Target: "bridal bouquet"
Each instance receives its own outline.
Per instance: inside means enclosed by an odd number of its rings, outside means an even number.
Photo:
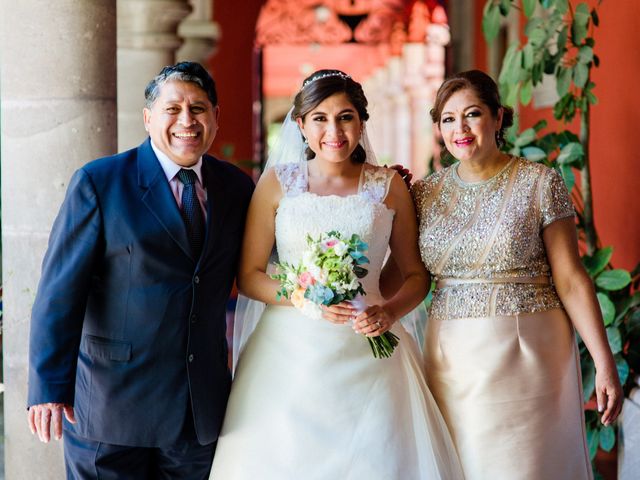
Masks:
[[[362,265],[370,263],[366,255],[368,246],[356,233],[346,240],[339,232],[333,231],[321,235],[317,239],[307,236],[308,248],[303,254],[300,264],[298,266],[284,262],[277,263],[278,273],[270,276],[280,282],[280,288],[277,294],[278,301],[283,297],[291,300],[292,304],[310,318],[322,318],[321,305],[334,305],[346,301],[364,308],[362,296],[366,294],[359,279],[367,275],[368,271]],[[388,331],[377,337],[366,337],[376,358],[391,357],[399,337]]]

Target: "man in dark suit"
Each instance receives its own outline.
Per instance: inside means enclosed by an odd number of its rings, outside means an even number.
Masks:
[[[144,123],[150,137],[136,149],[90,162],[74,174],[50,236],[31,321],[28,414],[30,429],[46,442],[52,434],[59,439],[64,428],[65,461],[68,478],[115,478],[120,479],[207,478],[230,387],[225,330],[225,307],[235,276],[247,208],[253,188],[252,180],[235,167],[206,154],[217,132],[219,110],[214,81],[201,65],[189,61],[165,68],[148,84],[145,94]]]

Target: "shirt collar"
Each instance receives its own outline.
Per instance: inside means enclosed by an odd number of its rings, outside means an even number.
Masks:
[[[153,141],[151,141],[151,146],[164,172],[166,177],[169,182],[173,179],[182,168],[190,169],[195,172],[201,185],[203,185],[201,169],[202,171],[202,157],[199,158],[196,164],[190,167],[183,167],[177,164],[173,161],[163,152],[154,145]]]

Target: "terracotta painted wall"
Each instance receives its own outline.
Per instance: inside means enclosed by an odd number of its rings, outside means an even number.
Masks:
[[[595,92],[600,103],[592,108],[592,126],[590,143],[594,205],[596,225],[602,244],[614,246],[613,266],[633,269],[640,260],[640,149],[636,143],[639,137],[638,126],[640,119],[640,91],[638,84],[640,77],[640,55],[637,50],[640,45],[640,2],[636,0],[603,1],[599,10],[600,24],[595,33],[595,52],[600,58],[600,67],[593,70],[592,78],[596,86]],[[535,110],[531,106],[521,111],[521,121],[523,129],[531,126],[540,118],[554,119],[550,109]],[[597,3],[589,0],[590,5]]]
[[[216,0],[214,4],[214,21],[220,25],[222,35],[216,54],[212,56],[209,65],[217,85],[221,113],[219,130],[212,149],[213,154],[234,162],[253,159],[252,126],[252,105],[253,49],[256,22],[263,0],[243,0],[239,2],[224,0]],[[224,145],[233,145],[234,151],[231,158],[223,154]]]

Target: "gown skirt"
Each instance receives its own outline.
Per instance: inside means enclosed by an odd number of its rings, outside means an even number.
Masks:
[[[401,480],[458,479],[462,475],[454,448],[444,422],[426,385],[419,353],[414,341],[398,323],[392,329],[401,341],[390,359],[375,359],[365,338],[355,333],[350,326],[306,317],[293,307],[268,306],[239,359],[222,433],[219,439],[210,480]]]
[[[467,480],[489,479],[494,480],[583,480],[592,478],[585,436],[579,357],[573,328],[563,309],[556,308],[548,311],[507,316],[430,321],[427,329],[425,351],[425,369],[429,386],[450,428]],[[500,438],[500,442],[489,441]]]

